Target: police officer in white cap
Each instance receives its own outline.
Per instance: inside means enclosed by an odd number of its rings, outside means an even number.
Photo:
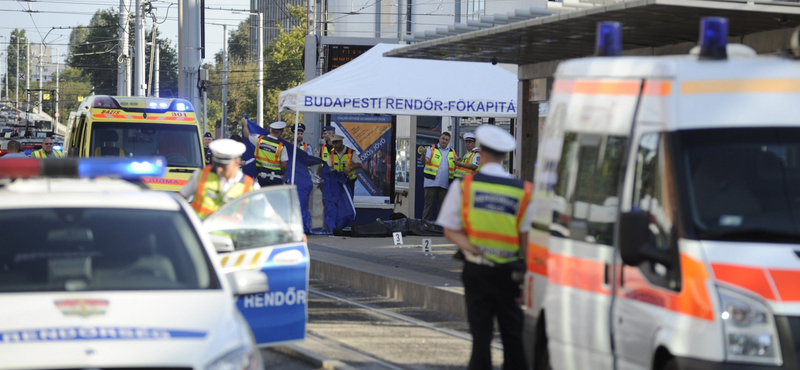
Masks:
[[[188,199],[194,195],[191,206],[203,220],[226,203],[250,191],[260,189],[259,183],[254,183],[254,179],[244,174],[240,169],[241,155],[245,152],[246,148],[244,144],[230,139],[220,139],[210,143],[209,147],[211,151],[211,164],[206,166],[202,171],[195,171],[190,179],[179,192],[183,197]]]
[[[258,181],[261,186],[279,185],[283,184],[283,174],[285,173],[288,163],[288,153],[280,139],[286,127],[286,123],[282,121],[278,121],[272,122],[269,126],[270,130],[270,134],[265,136],[256,134],[250,134],[246,119],[243,119],[243,131],[245,135],[256,148],[254,155],[256,162],[255,166],[258,173]]]
[[[455,161],[456,168],[455,173],[455,178],[462,178],[467,175],[476,173],[480,165],[480,157],[479,150],[476,145],[476,137],[474,133],[468,132],[463,135],[466,150],[466,154],[461,159],[461,161]]]
[[[445,236],[460,248],[465,260],[462,274],[468,319],[473,340],[472,352],[468,369],[492,369],[491,350],[494,318],[497,318],[504,349],[504,360],[503,369],[527,369],[522,340],[523,314],[520,308],[521,300],[521,277],[525,270],[524,256],[530,225],[532,183],[514,178],[504,170],[502,164],[507,154],[516,148],[515,138],[506,131],[494,125],[480,125],[475,133],[480,145],[480,168],[478,173],[466,175],[463,179],[454,181],[447,194],[437,221],[444,228]],[[462,207],[470,207],[463,213]]]

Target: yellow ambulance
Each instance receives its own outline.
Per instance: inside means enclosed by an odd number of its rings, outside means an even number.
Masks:
[[[178,191],[188,180],[194,171],[204,166],[204,153],[201,138],[201,130],[191,103],[185,100],[147,97],[134,97],[96,95],[85,98],[76,112],[70,112],[64,146],[65,155],[75,157],[99,157],[103,156],[122,157],[145,156],[163,156],[168,163],[165,177],[144,177],[141,181],[156,190]]]
[[[701,42],[690,55],[650,57],[619,56],[620,23],[603,21],[598,27],[598,56],[562,62],[556,70],[550,107],[537,157],[532,229],[526,257],[527,269],[524,291],[526,331],[534,369],[579,370],[799,369],[800,363],[800,64],[796,33],[794,55],[759,56],[745,45],[728,45],[726,18],[705,18],[701,25]]]

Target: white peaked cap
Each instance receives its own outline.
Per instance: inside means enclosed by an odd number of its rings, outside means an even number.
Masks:
[[[482,147],[484,146],[498,152],[505,153],[513,151],[516,147],[516,141],[514,137],[505,130],[497,126],[488,124],[485,124],[478,127],[475,132],[476,136]]]
[[[230,139],[219,139],[211,142],[209,145],[209,149],[211,150],[214,161],[223,164],[228,163],[239,157],[244,153],[246,149],[245,145],[237,141]]]
[[[464,140],[471,139],[475,140],[476,138],[475,134],[470,132],[468,132],[463,134],[463,138]]]
[[[286,125],[287,126],[285,122],[283,121],[275,121],[277,122],[273,122],[268,126],[272,129],[280,130],[281,129],[285,129]]]

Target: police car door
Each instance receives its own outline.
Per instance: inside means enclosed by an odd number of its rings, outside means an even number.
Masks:
[[[229,238],[233,242],[229,252],[222,252],[218,246],[218,257],[224,273],[243,269],[260,270],[266,274],[269,288],[266,293],[241,296],[237,297],[237,307],[248,322],[259,345],[273,345],[279,343],[304,339],[307,316],[307,302],[309,255],[302,224],[302,220],[297,192],[293,185],[268,187],[246,194],[226,204],[204,221],[205,228],[213,238]]]

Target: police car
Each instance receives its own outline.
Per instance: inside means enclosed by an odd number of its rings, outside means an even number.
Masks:
[[[274,221],[288,213],[277,206],[264,208],[269,191],[252,193],[243,203],[249,205],[205,220],[217,230],[212,238],[187,203],[175,194],[148,190],[135,180],[142,176],[163,176],[166,161],[161,157],[145,159],[9,159],[0,161],[0,318],[0,368],[124,368],[259,369],[264,366],[257,346],[303,338],[305,329],[308,252],[303,241],[302,224],[295,225],[291,215],[286,220]],[[268,288],[266,273],[272,269],[291,272],[300,279],[277,276],[277,291]],[[234,226],[241,215],[260,215],[274,224],[245,223],[241,229]],[[224,272],[220,263],[227,255],[236,258]],[[283,336],[268,338],[263,332],[283,331]],[[285,242],[281,248],[262,247],[274,242]],[[288,324],[280,316],[299,318]],[[217,255],[216,248],[233,253]],[[254,331],[247,322],[260,323]]]

